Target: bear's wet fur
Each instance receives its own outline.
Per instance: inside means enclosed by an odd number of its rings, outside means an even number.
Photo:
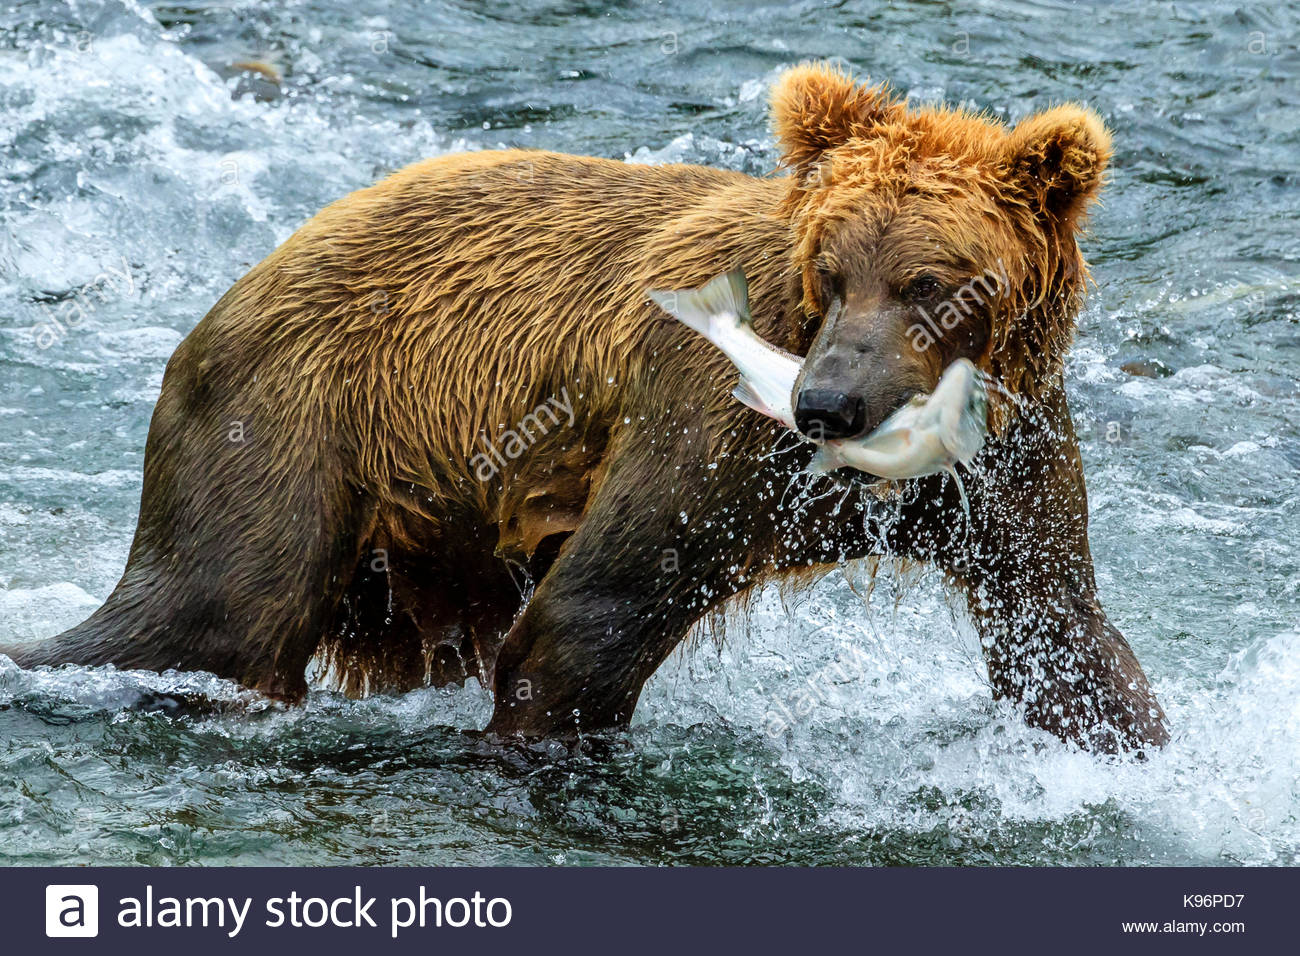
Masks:
[[[1110,750],[1164,743],[1164,718],[1131,651],[1097,603],[1082,468],[1061,379],[1088,274],[1075,241],[1110,158],[1109,135],[1094,112],[1063,105],[1012,126],[956,109],[916,108],[825,65],[790,69],[773,90],[773,116],[786,174],[765,178],[687,165],[646,166],[552,153],[509,150],[445,156],[411,166],[324,209],[227,292],[170,358],[147,441],[139,524],[123,577],[104,605],[82,624],[41,644],[8,651],[22,666],[68,663],[207,670],[289,701],[304,696],[308,663],[318,654],[352,692],[398,690],[477,677],[496,692],[492,732],[534,736],[618,728],[629,721],[642,685],[697,620],[763,581],[812,576],[835,563],[881,552],[935,564],[964,595],[982,637],[994,696],[1016,700],[1030,723],[1088,747]],[[946,284],[999,268],[1003,287],[956,330],[906,358],[918,388],[963,353],[998,381],[994,433],[970,486],[969,523],[948,478],[919,479],[892,501],[793,481],[813,450],[729,397],[736,373],[719,353],[650,304],[645,290],[691,288],[738,266],[748,274],[755,325],[767,339],[805,355],[838,288],[875,288],[891,309],[905,309],[911,275]],[[533,414],[562,393],[571,401],[571,421]]]

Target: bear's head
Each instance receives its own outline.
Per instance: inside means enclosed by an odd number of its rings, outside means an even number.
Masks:
[[[859,85],[843,72],[825,65],[801,65],[782,75],[772,97],[775,128],[791,185],[784,206],[795,235],[795,263],[803,312],[788,345],[808,355],[792,396],[800,429],[816,437],[849,437],[870,431],[912,395],[931,391],[948,363],[963,355],[996,378],[1009,392],[1031,398],[1057,374],[1070,341],[1088,274],[1075,239],[1097,195],[1110,154],[1110,136],[1096,113],[1076,105],[1060,106],[1027,118],[1013,128],[961,109],[908,107],[882,87]],[[995,423],[1005,420],[1006,410],[995,402]]]

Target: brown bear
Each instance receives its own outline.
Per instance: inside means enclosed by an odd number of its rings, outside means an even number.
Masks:
[[[769,579],[809,579],[847,560],[879,554],[936,564],[965,595],[983,642],[993,694],[1019,702],[1029,723],[1089,747],[1110,750],[1164,743],[1164,717],[1130,648],[1099,606],[1090,555],[1083,471],[1061,376],[1088,273],[1075,241],[1111,154],[1108,133],[1094,112],[1062,105],[1008,128],[986,117],[948,108],[915,108],[827,66],[803,65],[782,75],[771,102],[786,175],[762,178],[688,165],[643,166],[596,158],[512,150],[445,156],[411,166],[324,209],[222,296],[170,359],[148,437],[139,525],[123,577],[102,608],[77,628],[11,656],[23,665],[70,663],[207,670],[286,700],[302,698],[311,659],[319,653],[353,693],[477,678],[496,690],[490,730],[503,735],[566,735],[625,726],[647,679],[700,618]],[[901,483],[890,496],[799,475],[814,449],[729,397],[736,373],[719,353],[650,304],[647,289],[687,289],[738,266],[746,272],[758,332],[807,358],[792,400],[801,429],[831,437],[866,434],[912,395],[929,391],[950,361],[968,356],[997,383],[994,430],[963,505],[945,476]]]

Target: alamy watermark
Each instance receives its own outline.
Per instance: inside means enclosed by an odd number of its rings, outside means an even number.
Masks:
[[[44,303],[38,303],[46,315],[46,321],[33,328],[33,335],[38,348],[44,350],[55,344],[65,335],[67,330],[80,328],[96,307],[109,301],[109,292],[119,296],[132,294],[136,290],[127,259],[122,257],[122,273],[109,268],[59,302],[57,310]],[[125,288],[119,291],[115,279],[123,280]]]
[[[918,352],[926,351],[941,337],[943,331],[949,331],[964,319],[972,316],[976,306],[982,306],[994,299],[1009,286],[1009,280],[1003,260],[999,258],[997,272],[989,270],[971,279],[937,307],[933,316],[924,309],[920,308],[921,320],[908,328],[907,332],[913,349]]]
[[[521,419],[513,428],[507,428],[491,440],[485,432],[479,434],[486,449],[470,457],[470,463],[479,481],[487,481],[496,476],[509,460],[518,459],[549,430],[543,418],[549,419],[551,428],[559,428],[561,419],[555,414],[557,410],[569,417],[565,427],[572,427],[576,417],[566,388],[561,388],[560,399],[552,396]]]
[[[765,731],[771,737],[778,738],[797,722],[809,717],[819,705],[832,704],[830,687],[834,684],[860,679],[867,673],[870,659],[866,652],[854,645],[847,644],[842,647],[848,658],[838,655],[834,661],[819,670],[796,688],[780,698],[775,698],[765,717]]]

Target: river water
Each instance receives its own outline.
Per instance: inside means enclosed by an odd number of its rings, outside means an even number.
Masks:
[[[776,162],[765,114],[765,92],[783,65],[829,55],[922,101],[964,102],[1012,121],[1062,99],[1092,103],[1115,131],[1114,175],[1086,246],[1096,279],[1068,370],[1091,490],[1093,547],[1103,602],[1133,645],[1168,712],[1174,741],[1145,763],[1092,757],[1022,725],[1010,708],[991,701],[972,630],[932,579],[883,579],[866,605],[838,574],[792,603],[765,593],[748,623],[673,657],[649,684],[633,728],[595,757],[492,749],[473,737],[491,710],[478,688],[351,701],[320,689],[299,709],[268,706],[211,677],[74,669],[26,673],[0,659],[0,863],[1297,864],[1300,860],[1300,384],[1300,50],[1300,13],[1294,4],[1203,2],[1093,5],[1002,1],[898,4],[673,0],[656,4],[499,0],[397,5],[382,0],[139,4],[115,0],[32,0],[0,8],[0,642],[51,635],[87,616],[120,576],[135,523],[144,439],[167,356],[226,288],[324,204],[409,162],[445,151],[520,145],[652,162],[687,161],[764,173]],[[282,82],[232,66],[248,59],[274,63]],[[779,727],[783,707],[808,716]]]

